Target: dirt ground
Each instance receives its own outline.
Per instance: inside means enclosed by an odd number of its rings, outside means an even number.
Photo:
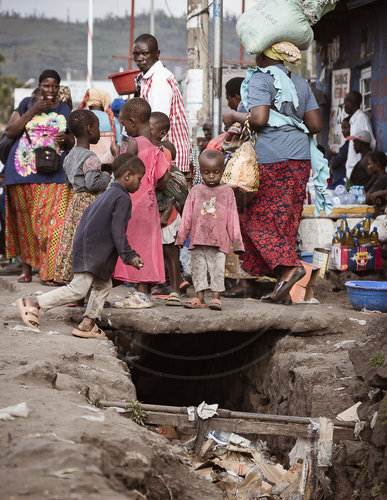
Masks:
[[[114,409],[102,410],[95,405],[100,400],[131,401],[136,399],[136,391],[126,364],[116,358],[116,349],[111,341],[86,340],[72,337],[70,332],[82,314],[81,309],[57,308],[41,317],[41,334],[25,329],[18,315],[15,301],[20,296],[49,291],[35,278],[31,284],[17,284],[15,277],[0,277],[0,339],[0,408],[25,402],[29,411],[28,416],[0,422],[0,499],[15,500],[24,498],[39,499],[142,499],[221,499],[223,495],[214,485],[194,473],[189,460],[180,448],[171,445],[162,437],[120,416]],[[169,333],[203,333],[207,331],[253,332],[264,327],[294,334],[294,351],[298,351],[305,344],[305,355],[298,353],[297,366],[306,357],[317,357],[307,350],[319,344],[321,335],[342,343],[341,352],[349,338],[352,343],[365,340],[364,324],[371,330],[373,320],[380,322],[380,316],[353,311],[343,291],[332,293],[331,286],[323,283],[316,290],[316,294],[324,303],[319,305],[273,306],[253,300],[225,300],[222,313],[207,310],[199,312],[165,307],[162,301],[154,309],[128,312],[110,308],[105,310],[103,323],[109,330],[108,335],[118,336],[120,329],[148,334]],[[279,347],[290,358],[291,336],[286,336],[289,344],[279,343]],[[113,290],[110,300],[127,292],[124,286]],[[321,369],[324,373],[324,384],[329,387],[329,372],[322,362]],[[324,404],[316,392],[319,412],[324,411]],[[340,358],[344,378],[346,351]],[[297,376],[306,381],[308,374],[301,370]],[[281,412],[285,407],[280,401],[276,411]],[[270,393],[266,379],[261,386]],[[297,386],[297,391],[303,394],[304,386]],[[308,335],[311,331],[315,337],[313,341]],[[287,384],[278,379],[278,386]],[[318,365],[313,376],[318,377]],[[283,365],[284,372],[289,370]]]

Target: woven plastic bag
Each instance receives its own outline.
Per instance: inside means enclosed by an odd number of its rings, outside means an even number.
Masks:
[[[248,9],[239,17],[236,27],[237,34],[241,42],[247,51],[251,54],[261,53],[275,43],[283,41],[291,42],[301,50],[307,50],[312,43],[314,38],[313,32],[309,24],[307,16],[303,12],[300,0],[258,0],[254,6]]]
[[[225,184],[231,187],[235,193],[237,204],[240,207],[249,203],[257,193],[259,188],[259,170],[258,163],[254,147],[256,140],[256,134],[252,134],[249,123],[249,118],[250,114],[248,114],[240,136],[240,144],[227,164],[221,180],[221,184]]]

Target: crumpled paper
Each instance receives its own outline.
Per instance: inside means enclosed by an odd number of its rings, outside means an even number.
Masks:
[[[215,415],[217,415],[218,404],[215,404],[209,405],[204,401],[197,407],[197,411],[198,417],[204,420],[211,418]]]
[[[15,405],[0,409],[0,420],[14,420],[14,417],[27,417],[29,413],[29,411],[26,403],[25,402]]]

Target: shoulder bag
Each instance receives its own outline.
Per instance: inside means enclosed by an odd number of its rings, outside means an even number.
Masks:
[[[242,208],[248,204],[258,192],[259,184],[259,170],[258,163],[254,147],[257,139],[257,134],[251,132],[249,121],[250,113],[248,113],[244,125],[240,134],[239,146],[235,151],[232,157],[227,163],[221,180],[221,184],[225,184],[229,186],[234,190],[238,207]]]
[[[60,169],[61,163],[61,159],[60,155],[56,152],[54,148],[47,146],[45,147],[40,147],[34,148],[36,169],[37,173],[46,175],[55,174]],[[31,146],[33,145],[28,132],[26,128],[25,130],[26,136]]]

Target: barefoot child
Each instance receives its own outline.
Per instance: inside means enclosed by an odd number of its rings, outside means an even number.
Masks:
[[[192,188],[186,201],[176,243],[182,247],[190,234],[191,271],[196,297],[185,302],[184,307],[195,309],[206,307],[204,300],[204,291],[209,288],[212,292],[212,298],[209,304],[209,309],[221,310],[220,294],[224,289],[225,256],[230,252],[230,243],[233,243],[234,253],[240,253],[244,251],[234,193],[231,187],[219,184],[224,170],[223,153],[213,150],[206,150],[201,154],[199,159],[200,173],[203,179],[203,184],[198,184]],[[210,287],[207,279],[207,272],[210,276]]]
[[[41,295],[37,297],[27,297],[18,299],[17,304],[23,322],[28,326],[35,329],[39,329],[39,308],[44,311],[85,297],[91,286],[91,293],[83,320],[72,333],[77,337],[107,339],[103,331],[99,329],[95,321],[101,318],[104,302],[112,286],[111,277],[119,255],[124,263],[141,270],[143,262],[139,255],[129,246],[126,234],[127,225],[131,215],[132,204],[129,193],[134,193],[139,189],[145,170],[143,162],[137,157],[131,154],[122,154],[113,162],[112,169],[115,176],[115,182],[85,210],[74,239],[73,254],[73,269],[74,277],[70,284]]]
[[[99,121],[96,115],[91,111],[82,109],[74,111],[70,114],[68,121],[69,128],[76,138],[76,145],[67,156],[64,162],[64,169],[66,173],[67,183],[74,189],[74,194],[67,208],[61,233],[59,249],[55,269],[55,281],[61,283],[69,283],[72,279],[72,253],[74,237],[84,211],[107,187],[111,179],[110,174],[101,170],[101,163],[96,154],[90,151],[90,144],[97,144],[100,137]]]
[[[128,224],[127,233],[133,245],[143,258],[144,266],[141,271],[128,266],[119,259],[113,275],[115,279],[139,284],[136,292],[114,306],[120,308],[145,308],[154,306],[149,293],[149,285],[164,283],[165,277],[160,222],[155,190],[157,186],[164,185],[169,175],[168,168],[169,164],[157,139],[152,136],[149,124],[151,109],[149,104],[143,98],[131,98],[121,109],[119,117],[130,138],[127,145],[127,152],[137,155],[144,163],[146,170],[140,189],[132,196],[133,208],[133,215]]]

